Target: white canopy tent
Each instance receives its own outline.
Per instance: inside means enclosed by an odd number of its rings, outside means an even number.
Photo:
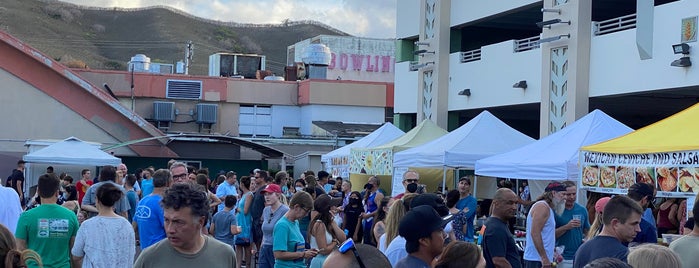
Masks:
[[[487,111],[483,111],[477,116],[465,124],[445,135],[423,145],[394,154],[394,168],[438,168],[443,169],[443,174],[442,188],[446,189],[446,168],[465,169],[474,169],[477,160],[500,153],[515,149],[535,141],[534,139],[512,128]],[[403,185],[394,181],[394,186]]]
[[[29,163],[44,163],[66,165],[97,166],[111,165],[115,166],[121,163],[120,159],[110,154],[100,150],[100,145],[94,145],[83,141],[74,137],[69,138],[23,156],[23,160]]]
[[[632,132],[633,130],[599,110],[594,111],[576,121],[572,124],[554,133],[528,145],[511,151],[476,161],[475,170],[476,175],[488,176],[504,178],[513,178],[533,180],[571,180],[578,181],[579,173],[578,160],[580,147],[593,144],[611,139]],[[531,196],[536,196],[533,191]]]
[[[26,145],[30,147],[30,152],[23,156],[23,160],[27,162],[25,173],[26,184],[25,193],[31,195],[30,188],[35,185],[39,174],[44,173],[43,168],[49,165],[55,166],[56,170],[66,172],[77,178],[81,169],[88,168],[95,172],[94,167],[108,165],[116,166],[122,163],[120,159],[105,152],[100,149],[101,144],[86,142],[74,137],[70,137],[65,140],[53,143],[45,142],[28,141]],[[43,148],[32,151],[33,146],[38,144],[43,145],[50,144]]]
[[[391,123],[388,122],[366,136],[352,143],[322,155],[321,158],[321,162],[324,163],[325,170],[334,176],[341,176],[347,178],[349,177],[349,156],[350,158],[352,148],[369,148],[379,146],[388,143],[405,134],[405,132],[401,130]]]
[[[512,128],[487,111],[483,111],[477,116],[465,124],[449,133],[423,145],[399,152],[394,155],[394,167],[429,167],[436,168],[449,167],[474,169],[476,160],[521,147],[536,140]]]

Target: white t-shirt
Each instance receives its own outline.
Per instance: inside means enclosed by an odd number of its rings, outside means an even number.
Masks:
[[[395,266],[399,260],[403,259],[404,257],[408,256],[406,249],[406,240],[401,236],[396,236],[391,242],[386,249],[385,254],[391,264],[391,266]]]
[[[82,267],[101,267],[105,266],[114,267],[133,267],[135,252],[135,235],[132,227],[126,219],[122,217],[111,217],[97,216],[83,222],[78,231],[76,236],[74,245],[71,251],[72,255],[80,257],[84,256]]]
[[[381,235],[379,239],[378,247],[381,252],[384,253],[385,256],[386,252],[386,247],[387,249],[386,240],[386,233],[385,233]]]
[[[4,225],[13,233],[15,232],[19,217],[22,212],[21,206],[17,192],[11,188],[5,187],[0,186],[0,199],[2,202],[0,205],[0,224]]]

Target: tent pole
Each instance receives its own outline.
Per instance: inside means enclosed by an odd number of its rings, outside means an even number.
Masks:
[[[445,193],[446,191],[445,184],[446,186],[446,175],[447,177],[446,172],[446,166],[443,166],[443,174],[442,189],[442,193]]]
[[[474,174],[473,187],[472,195],[477,199],[476,195],[477,191],[477,177],[478,179],[477,175]]]

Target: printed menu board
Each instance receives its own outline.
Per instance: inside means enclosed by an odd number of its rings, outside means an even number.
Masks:
[[[656,187],[658,197],[694,197],[699,191],[699,152],[692,151],[688,152],[657,153],[651,154],[615,154],[581,151],[580,158],[580,176],[582,188],[587,190],[606,193],[625,194],[630,186],[637,182],[649,183]]]

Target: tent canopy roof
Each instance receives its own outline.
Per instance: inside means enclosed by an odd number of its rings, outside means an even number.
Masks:
[[[549,180],[577,180],[579,167],[577,166],[580,146],[597,143],[629,133],[632,129],[610,117],[599,109],[594,111],[576,121],[572,124],[550,135],[530,144],[514,150],[477,161],[475,173],[479,175],[506,178],[515,178]]]
[[[121,163],[120,159],[102,151],[98,146],[85,142],[75,137],[69,137],[69,138],[23,156],[23,160],[32,163],[46,163],[68,165],[98,166],[111,165],[115,166]]]
[[[477,116],[465,124],[447,134],[425,144],[394,154],[394,167],[440,167],[445,166],[474,168],[476,160],[514,149],[533,142],[533,138],[527,136],[509,126],[487,111],[483,111]]]
[[[447,131],[439,127],[432,121],[428,119],[425,119],[414,128],[400,137],[388,143],[368,149],[393,149],[395,152],[418,146],[442,136],[448,133]]]
[[[688,108],[667,118],[628,134],[617,138],[581,148],[586,151],[614,153],[621,154],[632,154],[651,153],[680,151],[699,150],[699,135],[695,134],[699,131],[699,126],[695,124],[699,116],[699,103]]]
[[[382,126],[364,137],[352,143],[337,149],[321,156],[321,162],[329,162],[330,159],[334,157],[345,156],[349,156],[352,148],[368,148],[382,145],[395,139],[406,133],[404,132],[391,123],[387,122]]]

